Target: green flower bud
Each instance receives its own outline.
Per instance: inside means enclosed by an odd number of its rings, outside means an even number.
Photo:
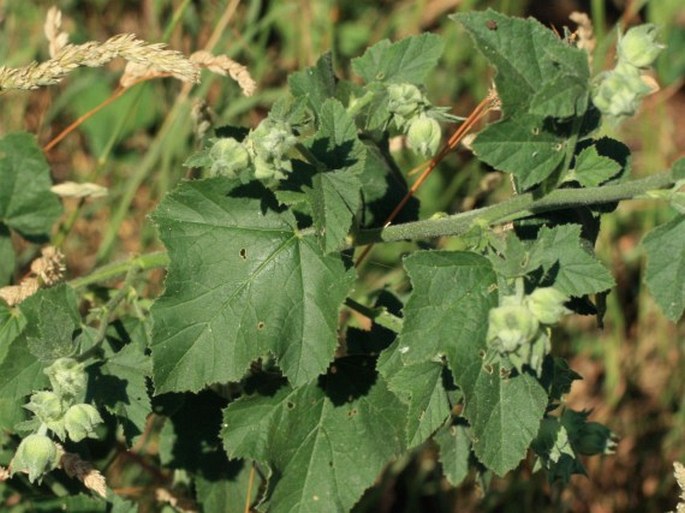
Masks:
[[[288,123],[282,122],[276,122],[267,118],[259,124],[257,128],[251,132],[248,138],[248,142],[252,148],[256,156],[261,158],[266,161],[281,160],[286,153],[291,150],[298,140],[293,133],[292,128]]]
[[[641,98],[651,90],[642,80],[638,71],[634,68],[623,67],[605,74],[603,79],[596,88],[593,94],[592,100],[595,105],[603,114],[615,117],[629,116],[633,115],[639,106]]]
[[[85,390],[87,385],[87,375],[82,364],[71,358],[59,358],[44,370],[50,381],[53,391],[63,399],[68,397],[72,398],[80,396]]]
[[[491,309],[489,313],[489,322],[487,336],[488,345],[502,353],[511,353],[516,352],[519,348],[532,340],[538,332],[539,324],[537,320],[524,305],[507,304]]]
[[[658,55],[664,47],[664,45],[658,44],[656,39],[657,33],[657,27],[653,24],[644,24],[631,28],[623,37],[619,36],[618,47],[617,49],[619,62],[629,64],[637,68],[645,68],[651,66],[656,59]]]
[[[56,468],[59,462],[61,456],[61,452],[55,444],[49,437],[39,434],[31,434],[24,438],[19,445],[10,465],[13,472],[23,472],[27,473],[31,483],[40,478],[46,473]]]
[[[231,178],[235,177],[242,171],[248,167],[250,163],[250,156],[244,146],[238,140],[231,138],[224,138],[218,140],[209,151],[209,156],[211,163],[209,170],[210,176],[218,176],[216,175],[226,176]]]
[[[69,437],[73,441],[78,442],[88,437],[95,438],[94,431],[98,424],[103,422],[99,412],[92,405],[86,404],[77,404],[70,407],[64,417],[64,424]]]
[[[525,299],[525,303],[528,308],[538,320],[541,323],[549,325],[557,324],[561,317],[571,312],[563,304],[570,299],[567,296],[553,287],[537,288]]]
[[[421,115],[410,122],[409,129],[407,135],[407,143],[410,148],[424,157],[429,157],[436,153],[440,144],[442,136],[440,125],[436,120],[425,115]]]
[[[418,87],[412,84],[407,83],[397,84],[388,84],[387,90],[388,94],[388,109],[390,113],[400,118],[401,122],[409,120],[422,111],[425,106],[430,104]]]
[[[31,395],[29,403],[24,406],[25,408],[34,413],[41,422],[46,424],[49,422],[61,419],[64,414],[64,409],[63,402],[58,395],[51,391],[39,391]]]

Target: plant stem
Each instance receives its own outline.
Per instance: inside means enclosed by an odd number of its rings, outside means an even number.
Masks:
[[[542,197],[538,197],[535,191],[521,194],[495,205],[438,219],[431,219],[374,229],[362,230],[357,233],[354,246],[382,242],[390,242],[464,234],[477,223],[487,225],[493,225],[516,220],[549,211],[575,207],[596,205],[639,197],[651,190],[666,188],[675,184],[675,180],[669,171],[642,179],[630,181],[622,184],[588,188],[572,189],[558,189]]]
[[[422,239],[443,236],[457,236],[465,233],[476,224],[495,225],[520,219],[544,212],[568,208],[597,205],[641,197],[649,191],[671,187],[677,182],[670,172],[663,172],[649,177],[620,184],[590,188],[572,189],[558,189],[538,199],[534,191],[518,195],[498,204],[438,219],[431,219],[380,228],[359,231],[353,245],[358,246],[372,243]],[[135,269],[141,271],[166,267],[170,262],[168,254],[162,251],[135,256],[126,260],[102,266],[86,276],[74,279],[69,282],[72,287],[79,288],[114,278]],[[347,306],[360,312],[392,330],[396,328],[395,320],[387,317],[387,325],[381,323],[377,319],[391,315],[349,300]]]
[[[136,269],[140,271],[166,267],[169,263],[169,258],[166,252],[160,251],[136,256],[129,259],[105,265],[97,269],[88,275],[71,280],[68,284],[74,288],[85,287],[89,285],[108,280],[125,274],[131,269]]]
[[[376,307],[374,308],[368,307],[348,297],[345,301],[346,306],[351,309],[370,319],[380,326],[384,327],[396,333],[400,333],[403,323],[403,319],[392,314],[383,307]]]

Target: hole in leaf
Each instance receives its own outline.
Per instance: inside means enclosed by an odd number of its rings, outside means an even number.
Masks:
[[[257,329],[261,331],[262,330],[265,328],[265,323],[263,321],[259,321],[257,324]]]
[[[486,22],[486,26],[489,30],[494,31],[496,31],[498,27],[497,28],[497,24],[495,20],[487,20]]]
[[[245,248],[241,248],[239,251],[239,255],[244,261],[247,257],[247,252]]]
[[[540,134],[540,128],[538,127],[534,127],[531,131],[532,134],[537,136],[538,135]]]
[[[286,407],[291,410],[294,409],[295,405],[293,402],[288,401],[286,404]]]

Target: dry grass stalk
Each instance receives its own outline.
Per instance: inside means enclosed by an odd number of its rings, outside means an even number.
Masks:
[[[42,249],[42,256],[34,260],[31,264],[30,269],[30,274],[26,277],[17,285],[4,287],[0,288],[0,299],[4,300],[9,306],[14,306],[22,302],[23,300],[37,292],[41,286],[51,286],[59,282],[63,277],[66,269],[64,263],[64,256],[61,251],[53,246],[48,246]]]
[[[204,67],[213,72],[225,76],[229,76],[237,82],[242,91],[245,96],[251,96],[256,91],[256,84],[246,67],[229,58],[225,55],[216,56],[204,50],[191,53],[190,60],[200,66]]]
[[[85,487],[101,496],[105,498],[107,494],[107,487],[105,478],[99,471],[95,470],[91,464],[81,459],[78,454],[64,452],[60,461],[60,466],[70,478],[75,477],[83,483]]]
[[[61,25],[62,15],[60,10],[53,6],[49,9],[44,26],[44,32],[49,44],[49,55],[53,58],[57,55],[60,50],[68,44],[69,35],[65,32],[61,32]]]
[[[4,482],[5,481],[11,477],[11,473],[10,472],[7,468],[0,466],[0,482]]]
[[[681,490],[679,498],[679,502],[676,511],[672,513],[685,513],[685,467],[679,462],[674,462],[674,475],[679,486]]]
[[[52,186],[50,190],[55,194],[61,197],[82,198],[86,197],[97,198],[107,196],[108,192],[107,188],[94,183],[87,182],[79,183],[71,181],[66,181],[60,184]]]
[[[596,43],[592,23],[587,14],[575,11],[569,15],[570,20],[577,24],[577,29],[574,35],[577,47],[586,51],[588,55],[588,62],[591,68],[592,66],[592,58]]]
[[[163,488],[157,488],[155,491],[155,497],[158,502],[167,503],[177,510],[183,513],[197,513],[198,511],[197,507],[188,500],[177,496],[170,490]]]
[[[233,78],[246,96],[252,95],[257,86],[246,67],[223,55],[217,56],[205,51],[196,52],[189,59],[179,52],[167,49],[164,44],[157,43],[153,44],[138,39],[132,34],[120,34],[112,37],[103,43],[92,41],[80,45],[68,44],[68,33],[61,31],[61,12],[53,7],[48,12],[44,28],[44,32],[49,43],[51,59],[41,63],[33,62],[26,66],[17,68],[0,67],[0,90],[11,89],[29,90],[58,83],[77,67],[101,67],[120,56],[128,62],[120,82],[121,87],[125,89],[140,81],[160,77],[171,76],[185,82],[192,83],[199,83],[200,67],[204,67],[216,73]]]

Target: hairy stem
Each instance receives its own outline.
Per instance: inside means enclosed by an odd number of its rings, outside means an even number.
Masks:
[[[69,283],[72,287],[77,288],[85,287],[89,285],[109,280],[128,273],[132,268],[141,271],[166,267],[170,261],[167,252],[160,251],[136,256],[129,259],[105,265],[97,269],[88,275],[71,280]]]
[[[521,194],[495,205],[438,219],[431,219],[374,229],[362,230],[358,233],[354,242],[355,246],[381,242],[422,239],[435,237],[464,234],[477,222],[486,225],[493,225],[512,221],[545,212],[567,208],[596,205],[634,198],[644,195],[648,191],[673,186],[676,182],[669,171],[645,178],[616,185],[575,189],[558,189],[542,197],[536,197],[536,191]]]

